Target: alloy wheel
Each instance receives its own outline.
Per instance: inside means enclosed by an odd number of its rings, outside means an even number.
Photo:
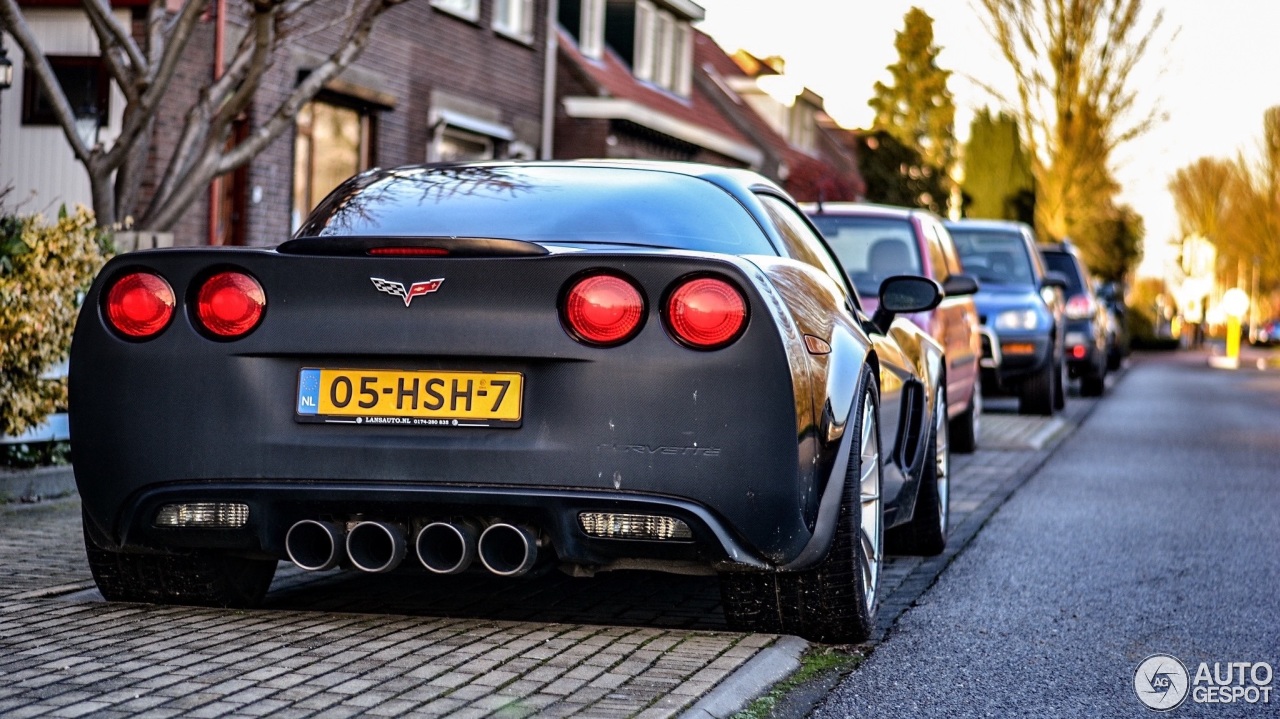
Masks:
[[[881,565],[883,560],[883,502],[881,492],[881,461],[876,413],[869,401],[864,407],[862,421],[860,495],[861,509],[860,540],[863,548],[860,554],[863,593],[869,614],[876,604]]]

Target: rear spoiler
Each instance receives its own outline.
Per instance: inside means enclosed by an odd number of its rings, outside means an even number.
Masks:
[[[535,243],[508,239],[451,237],[328,236],[298,238],[287,241],[277,247],[277,252],[284,254],[318,256],[430,257],[524,257],[549,255],[549,249]]]

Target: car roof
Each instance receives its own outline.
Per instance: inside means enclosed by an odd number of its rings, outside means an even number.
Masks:
[[[962,227],[970,229],[1013,230],[1030,229],[1030,226],[1023,222],[1012,220],[984,219],[965,218],[958,220],[944,220],[944,225],[951,226]]]
[[[829,202],[813,203],[800,203],[801,209],[810,214],[853,215],[870,217],[907,218],[917,215],[924,215],[937,216],[926,209],[865,202]]]

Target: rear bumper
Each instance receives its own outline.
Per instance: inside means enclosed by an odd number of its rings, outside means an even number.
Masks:
[[[239,481],[175,484],[147,489],[125,504],[121,517],[122,537],[112,538],[108,529],[97,525],[88,528],[95,542],[113,550],[166,552],[196,550],[219,550],[249,556],[287,559],[285,540],[290,527],[305,519],[347,525],[360,521],[381,521],[400,527],[408,538],[430,522],[469,520],[483,527],[498,522],[529,527],[551,547],[558,562],[605,570],[618,561],[687,564],[701,565],[711,569],[765,569],[770,565],[746,545],[717,513],[690,501],[660,496],[535,488],[430,487],[396,483],[279,482]],[[583,512],[648,515],[678,519],[691,529],[690,539],[646,540],[604,538],[588,535],[578,517]],[[208,502],[245,504],[248,508],[247,522],[235,528],[157,527],[155,518],[163,506]]]

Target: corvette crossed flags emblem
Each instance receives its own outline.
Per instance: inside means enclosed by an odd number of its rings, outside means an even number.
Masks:
[[[402,298],[405,306],[409,307],[414,298],[437,291],[443,283],[444,277],[411,284],[407,290],[402,283],[371,277],[371,281],[379,291]]]

